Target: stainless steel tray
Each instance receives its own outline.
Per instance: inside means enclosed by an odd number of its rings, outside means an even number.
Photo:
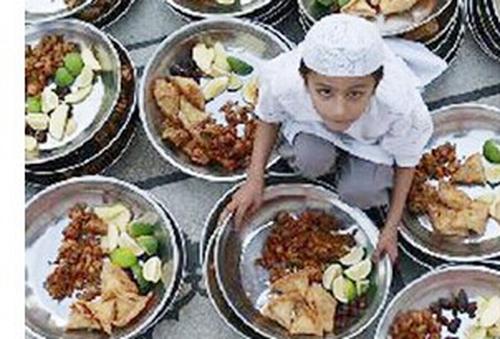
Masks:
[[[228,51],[237,55],[243,54],[246,60],[250,61],[255,67],[254,74],[258,75],[258,64],[268,59],[275,57],[281,53],[290,49],[289,45],[271,32],[259,25],[236,19],[210,19],[187,25],[164,40],[148,63],[141,81],[141,86],[139,93],[140,116],[145,130],[150,141],[161,156],[182,171],[191,175],[211,181],[236,181],[245,177],[245,170],[231,172],[212,166],[198,166],[192,163],[185,155],[168,144],[161,139],[161,130],[162,114],[156,105],[152,96],[151,85],[156,78],[167,75],[169,67],[181,56],[189,56],[192,48],[197,42],[207,40],[216,40],[222,42]],[[207,109],[216,118],[221,117],[221,113],[216,113],[226,100],[241,100],[239,93],[225,93],[208,104]],[[270,165],[278,159],[275,152],[271,158]]]
[[[425,309],[433,302],[437,301],[441,297],[449,298],[452,293],[456,293],[463,288],[466,292],[472,301],[480,295],[487,296],[500,295],[500,272],[495,270],[480,266],[461,265],[442,268],[428,273],[413,281],[397,294],[388,305],[378,325],[375,338],[390,338],[390,327],[394,319],[398,312],[416,309]],[[464,331],[468,326],[472,324],[472,320],[468,319],[464,319],[460,328],[460,332],[455,335],[460,338],[464,338]]]
[[[64,0],[25,0],[25,22],[28,24],[35,24],[43,22],[53,21],[71,16],[89,7],[93,0],[83,0],[81,4],[71,9],[66,6]]]
[[[274,338],[289,338],[288,332],[273,321],[262,316],[258,310],[266,303],[269,290],[269,274],[265,269],[255,264],[255,260],[261,256],[262,247],[269,233],[274,218],[279,211],[286,211],[299,213],[307,209],[323,210],[335,216],[340,222],[343,229],[357,229],[356,241],[366,247],[369,253],[372,253],[378,238],[378,230],[373,223],[361,210],[351,207],[340,201],[336,194],[322,187],[308,184],[282,184],[268,187],[264,193],[264,201],[262,206],[256,214],[242,227],[236,228],[231,221],[223,225],[216,242],[215,253],[215,268],[218,284],[226,301],[235,313],[244,323],[262,336]],[[385,304],[392,278],[392,267],[388,258],[384,257],[380,263],[375,266],[375,280],[378,290],[363,316],[351,327],[337,336],[330,334],[326,338],[351,338],[360,333],[373,322]]]
[[[115,331],[114,336],[118,338],[131,338],[143,332],[162,310],[169,306],[174,297],[179,275],[182,269],[180,249],[176,242],[175,227],[160,206],[145,192],[132,185],[113,178],[100,176],[89,176],[75,179],[71,179],[49,187],[33,197],[26,205],[26,230],[25,253],[26,258],[25,305],[26,318],[25,323],[28,333],[36,337],[55,338],[100,338],[100,333],[83,331],[68,333],[63,332],[69,312],[69,306],[73,300],[67,299],[59,303],[50,298],[42,285],[50,269],[50,260],[55,258],[60,244],[61,232],[68,222],[67,211],[76,203],[86,203],[92,205],[98,205],[115,201],[120,201],[127,205],[136,214],[148,211],[154,213],[159,217],[163,238],[160,253],[164,267],[163,284],[158,285],[154,291],[153,301],[139,319],[129,326]]]
[[[271,0],[253,0],[247,4],[241,6],[238,0],[235,5],[227,6],[217,4],[214,0],[199,1],[195,0],[160,0],[166,2],[166,3],[182,13],[197,18],[222,17],[239,17],[251,14],[256,11],[264,8],[274,2]]]
[[[462,104],[445,107],[433,113],[434,129],[434,134],[427,147],[428,150],[446,142],[456,143],[459,158],[478,152],[482,152],[482,146],[485,140],[493,137],[500,138],[500,109],[481,105],[469,104]],[[405,211],[403,218],[403,225],[400,229],[402,236],[413,246],[430,255],[444,260],[466,262],[477,261],[495,257],[500,255],[500,227],[499,223],[490,218],[485,234],[481,237],[461,239],[441,236],[433,231],[432,226],[427,216],[415,216]],[[485,187],[474,186],[470,187],[460,187],[473,197],[476,197],[494,189]]]
[[[100,73],[102,88],[102,95],[89,103],[89,99],[74,107],[73,111],[78,127],[75,135],[61,142],[55,142],[41,149],[39,155],[34,158],[26,159],[26,165],[39,165],[62,157],[76,150],[93,137],[98,130],[103,126],[111,114],[119,96],[121,85],[120,59],[116,50],[107,35],[93,26],[79,20],[70,19],[29,26],[26,30],[25,40],[27,44],[35,44],[44,36],[51,34],[61,34],[66,39],[92,46],[103,69]]]
[[[411,9],[404,13],[387,16],[379,15],[372,21],[377,25],[384,36],[390,36],[399,35],[408,32],[425,24],[437,17],[445,10],[451,0],[421,0]],[[315,0],[298,0],[300,6],[308,21],[312,23],[318,20],[329,12],[327,10],[323,9],[315,4]]]

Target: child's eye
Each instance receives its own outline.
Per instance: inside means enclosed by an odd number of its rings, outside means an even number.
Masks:
[[[364,94],[364,92],[358,91],[348,92],[347,97],[348,99],[355,100],[361,98]]]
[[[325,97],[329,97],[331,94],[331,90],[329,89],[317,89],[317,93],[321,96]]]

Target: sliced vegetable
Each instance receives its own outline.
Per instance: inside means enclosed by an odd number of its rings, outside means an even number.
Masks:
[[[136,239],[137,240],[137,244],[149,255],[153,255],[157,253],[159,244],[158,245],[158,241],[154,236],[146,235],[145,236],[141,236]]]
[[[228,90],[231,91],[236,91],[242,88],[244,84],[242,80],[235,74],[231,73],[233,74],[230,74],[228,84]]]
[[[372,269],[372,262],[370,258],[368,258],[352,266],[343,272],[350,279],[355,280],[353,281],[358,281],[366,279],[370,273]]]
[[[94,207],[94,213],[101,219],[109,224],[114,224],[121,232],[125,232],[127,226],[130,221],[132,216],[130,211],[124,204],[119,203],[109,206]]]
[[[63,60],[64,62],[64,67],[75,77],[79,75],[82,70],[84,66],[84,63],[82,58],[80,54],[76,52],[72,52],[65,55]]]
[[[481,327],[487,327],[485,328],[492,326],[499,320],[500,316],[500,297],[494,296],[489,300],[487,305],[486,307],[480,316],[480,318],[479,323]]]
[[[32,113],[38,113],[42,111],[42,109],[41,98],[37,96],[38,97],[28,97],[27,99],[25,109],[26,107],[27,112]]]
[[[205,100],[209,101],[215,98],[224,92],[227,88],[228,82],[229,82],[228,77],[219,77],[221,78],[216,78],[211,80],[205,85],[203,89],[203,93]]]
[[[192,57],[197,66],[201,70],[206,74],[210,74],[212,64],[214,61],[215,56],[215,52],[213,48],[209,48],[203,43],[199,43],[192,49]]]
[[[236,57],[232,56],[227,56],[227,61],[233,72],[239,75],[244,76],[248,75],[253,72],[253,67],[249,64],[242,60]]]
[[[28,152],[33,152],[37,150],[38,148],[38,143],[36,139],[34,137],[30,136],[25,136],[25,150]]]
[[[137,258],[132,251],[132,250],[128,248],[120,247],[121,248],[117,248],[111,252],[110,256],[111,260],[112,263],[119,266],[123,268],[129,268],[137,264],[138,261]]]
[[[160,280],[161,276],[161,260],[156,256],[150,258],[144,263],[142,272],[145,279],[146,280],[151,282],[156,283]]]
[[[231,71],[231,68],[227,60],[227,54],[224,47],[222,43],[218,42],[217,41],[214,45],[214,51],[215,55],[214,58],[213,67],[215,67],[220,70],[226,73]]]
[[[81,88],[80,88],[76,90],[76,91],[66,95],[63,100],[67,103],[75,104],[81,102],[86,98],[87,98],[92,91],[93,86],[89,86]]]
[[[154,226],[153,224],[137,222],[133,222],[128,228],[128,232],[132,237],[136,237],[148,235],[152,235],[154,232]]]
[[[248,81],[244,86],[242,90],[243,99],[249,104],[253,105],[254,107],[257,103],[258,99],[258,77],[254,77]]]
[[[39,113],[30,113],[25,116],[25,120],[28,125],[33,129],[38,131],[39,130],[45,130],[48,128],[50,119],[48,115],[47,114]]]
[[[79,76],[76,78],[75,82],[75,86],[80,89],[91,85],[93,80],[94,74],[91,68],[89,67],[84,67],[81,72]]]
[[[322,278],[322,283],[323,287],[327,290],[331,290],[333,286],[332,287],[333,282],[338,276],[342,275],[342,271],[343,271],[341,266],[337,264],[331,264],[324,272]]]
[[[71,136],[76,130],[77,129],[77,125],[75,119],[71,118],[69,118],[66,125],[65,133],[65,137]]]
[[[350,266],[354,265],[358,263],[363,259],[364,255],[365,252],[363,247],[361,246],[354,246],[350,251],[350,252],[339,260],[340,263],[345,266]]]
[[[81,54],[82,60],[85,66],[95,71],[100,71],[102,68],[98,60],[96,59],[94,54],[90,48],[86,47],[81,49]]]
[[[334,296],[339,302],[344,303],[348,303],[353,300],[356,296],[356,288],[354,282],[341,276],[339,276],[334,280],[333,285],[333,292]]]
[[[141,256],[144,252],[143,248],[131,237],[129,236],[127,232],[121,232],[120,236],[118,240],[118,244],[120,248],[127,248],[131,250],[136,257]]]
[[[118,246],[119,235],[119,231],[116,225],[108,223],[107,244],[107,252],[111,252],[117,248]]]
[[[500,164],[500,143],[498,140],[490,139],[484,143],[483,148],[483,154],[488,161],[495,164]]]
[[[58,96],[51,88],[47,87],[45,87],[41,95],[41,99],[42,111],[44,113],[48,113],[54,110],[59,104],[59,100]]]
[[[143,273],[143,268],[138,264],[132,266],[131,269],[134,279],[137,283],[140,291],[142,294],[146,294],[151,288],[151,283],[144,278]]]
[[[69,106],[65,104],[62,104],[55,109],[52,113],[50,117],[49,128],[49,132],[52,137],[57,140],[62,140],[64,133],[67,120],[69,111]]]
[[[56,83],[58,87],[64,88],[65,87],[69,87],[75,80],[74,76],[64,67],[59,67],[61,68],[58,68],[55,74],[55,83]]]

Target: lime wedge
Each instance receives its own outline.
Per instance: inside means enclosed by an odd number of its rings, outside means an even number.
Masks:
[[[490,139],[484,143],[483,148],[483,154],[487,160],[491,162],[492,163],[499,164],[500,162],[500,142],[496,140]]]
[[[356,290],[357,296],[360,296],[364,294],[368,291],[370,284],[370,280],[366,279],[358,281],[357,280],[355,284],[356,286]]]
[[[368,258],[364,260],[344,271],[345,275],[350,279],[354,280],[355,281],[359,281],[367,278],[370,273],[372,269],[372,263],[370,258]]]
[[[332,286],[334,279],[341,275],[342,275],[342,270],[343,272],[341,265],[337,264],[331,264],[324,272],[322,278],[322,283],[323,287],[327,290],[331,290],[333,286]]]
[[[227,61],[233,72],[237,74],[243,76],[248,75],[253,72],[253,67],[249,64],[242,60],[233,56],[227,56]]]
[[[134,254],[129,248],[125,248],[121,247],[116,249],[110,254],[111,262],[114,264],[123,268],[129,268],[133,266],[138,262],[137,258]]]
[[[356,288],[354,282],[339,275],[333,282],[333,293],[335,297],[339,302],[344,303],[348,303],[353,300],[356,296]]]
[[[120,248],[127,248],[131,250],[136,257],[140,256],[144,253],[144,249],[131,237],[129,236],[127,232],[122,232],[118,240],[118,244]]]
[[[363,259],[364,253],[364,248],[360,246],[355,246],[357,247],[352,248],[350,252],[339,260],[342,265],[347,266],[352,266],[358,263]]]
[[[147,236],[141,236],[137,238],[137,242],[142,249],[149,255],[155,255],[158,249],[158,240],[153,236],[145,235]]]
[[[152,235],[154,232],[154,225],[147,223],[137,222],[133,222],[128,228],[129,234],[133,237],[137,237],[147,235]]]

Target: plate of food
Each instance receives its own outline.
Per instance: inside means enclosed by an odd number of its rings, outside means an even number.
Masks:
[[[94,0],[25,0],[25,21],[29,24],[34,24],[48,21],[52,21],[73,15],[88,7]]]
[[[31,165],[49,162],[65,155],[79,148],[97,132],[107,120],[118,100],[121,83],[120,61],[116,50],[107,36],[92,26],[83,22],[74,20],[65,20],[27,27],[25,55],[25,146],[26,164]]]
[[[174,8],[174,9],[192,17],[202,18],[215,17],[238,17],[250,14],[271,4],[272,0],[162,0]]]
[[[326,15],[333,13],[343,13],[360,16],[371,20],[377,25],[384,36],[392,36],[402,34],[413,30],[418,27],[431,21],[443,11],[447,8],[448,4],[451,0],[407,0],[403,1],[381,0],[299,0],[299,5],[309,22],[314,22]]]
[[[76,17],[81,20],[91,23],[101,29],[111,25],[125,15],[135,2],[135,0],[94,0],[91,5],[76,14]]]
[[[493,107],[466,104],[446,107],[433,113],[434,133],[417,168],[408,199],[407,210],[403,218],[403,225],[400,230],[403,236],[409,243],[428,254],[445,260],[462,261],[474,261],[500,256],[500,190],[498,185],[500,181],[500,111]]]
[[[336,194],[320,186],[308,184],[281,184],[265,189],[263,206],[241,228],[235,228],[230,219],[222,227],[215,243],[215,269],[218,285],[226,301],[237,316],[255,332],[265,337],[287,338],[291,335],[312,335],[330,338],[351,338],[359,334],[371,324],[383,307],[388,293],[392,277],[392,267],[388,258],[384,257],[378,264],[372,263],[371,256],[378,238],[378,229],[364,213],[341,202]]]
[[[253,113],[257,101],[259,66],[264,60],[270,59],[289,49],[288,45],[271,32],[260,26],[249,22],[235,19],[212,19],[191,24],[186,26],[164,40],[147,66],[141,83],[140,96],[141,119],[150,141],[162,157],[181,170],[191,175],[213,181],[235,181],[244,177],[251,154],[256,125],[256,119]],[[271,162],[277,161],[277,155],[273,153]]]
[[[412,282],[397,294],[386,309],[378,325],[376,338],[400,339],[407,338],[438,338],[491,339],[500,337],[500,273],[496,270],[480,266],[473,266],[466,265],[441,268],[430,272]]]
[[[153,324],[157,316],[171,305],[180,283],[182,271],[182,248],[178,246],[176,227],[164,210],[144,192],[127,183],[107,177],[90,176],[70,180],[51,186],[31,199],[26,206],[26,279],[25,283],[26,303],[26,326],[29,333],[37,337],[93,337],[111,336],[119,338],[130,338],[141,334]]]

